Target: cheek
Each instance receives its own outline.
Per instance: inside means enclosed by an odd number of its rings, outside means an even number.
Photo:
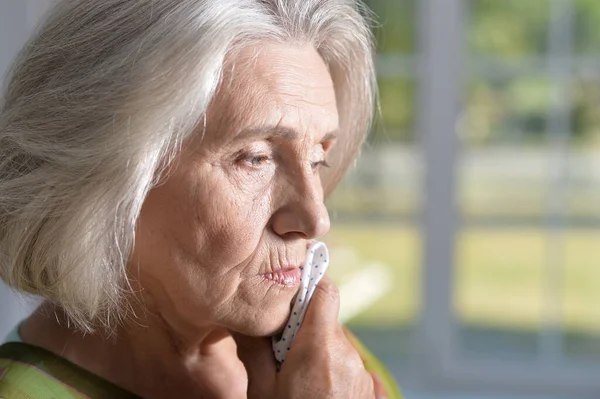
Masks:
[[[262,258],[258,252],[262,250],[261,240],[271,217],[273,202],[269,188],[261,187],[254,189],[251,184],[240,184],[219,169],[206,165],[176,171],[165,184],[153,190],[146,201],[139,239],[143,242],[143,248],[139,245],[140,254],[149,268],[160,274],[160,278],[174,278],[173,272],[190,281],[209,281],[215,285],[225,277],[228,281],[236,281],[236,274],[253,274],[260,266],[251,260]],[[169,272],[160,269],[166,264],[172,265]]]
[[[220,187],[204,191],[204,194],[199,196],[196,202],[196,214],[195,221],[200,239],[196,242],[201,256],[210,258],[211,262],[219,264],[228,268],[237,266],[252,256],[258,247],[271,217],[271,197],[268,191],[263,190],[258,194],[239,190],[226,183],[221,182]]]

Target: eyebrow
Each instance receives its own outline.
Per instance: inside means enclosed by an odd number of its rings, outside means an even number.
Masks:
[[[280,138],[291,141],[296,140],[300,135],[296,129],[282,126],[269,125],[253,128],[249,128],[241,130],[236,136],[236,140],[255,140],[263,138]],[[321,140],[321,142],[334,141],[338,136],[338,130],[336,130],[326,133]]]

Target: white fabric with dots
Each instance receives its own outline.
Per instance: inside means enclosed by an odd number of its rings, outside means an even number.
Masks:
[[[281,363],[283,363],[288,352],[297,333],[301,326],[308,305],[318,283],[325,273],[329,264],[329,255],[328,250],[325,244],[321,242],[313,242],[308,249],[305,264],[301,268],[301,280],[299,290],[294,300],[290,317],[279,340],[273,337],[273,349],[275,357]]]

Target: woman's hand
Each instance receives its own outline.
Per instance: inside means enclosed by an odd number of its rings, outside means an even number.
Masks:
[[[244,337],[235,337],[238,344],[238,354],[246,368],[249,380],[248,398],[304,399],[308,398],[379,399],[385,396],[382,385],[378,383],[378,379],[367,372],[358,353],[346,337],[342,328],[338,322],[339,304],[339,294],[337,288],[327,276],[321,280],[313,295],[302,326],[280,371],[276,373],[276,362],[272,353],[270,339],[255,339]]]

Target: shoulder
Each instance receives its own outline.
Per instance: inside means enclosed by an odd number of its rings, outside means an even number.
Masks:
[[[40,399],[52,397],[57,399],[68,398],[82,399],[86,397],[79,394],[40,368],[40,359],[34,359],[32,351],[25,344],[19,343],[8,343],[0,346],[0,398],[5,399],[15,399],[19,398]]]
[[[10,342],[0,346],[0,399],[51,399],[138,399],[138,397],[124,390],[57,355],[42,348],[24,343]]]

